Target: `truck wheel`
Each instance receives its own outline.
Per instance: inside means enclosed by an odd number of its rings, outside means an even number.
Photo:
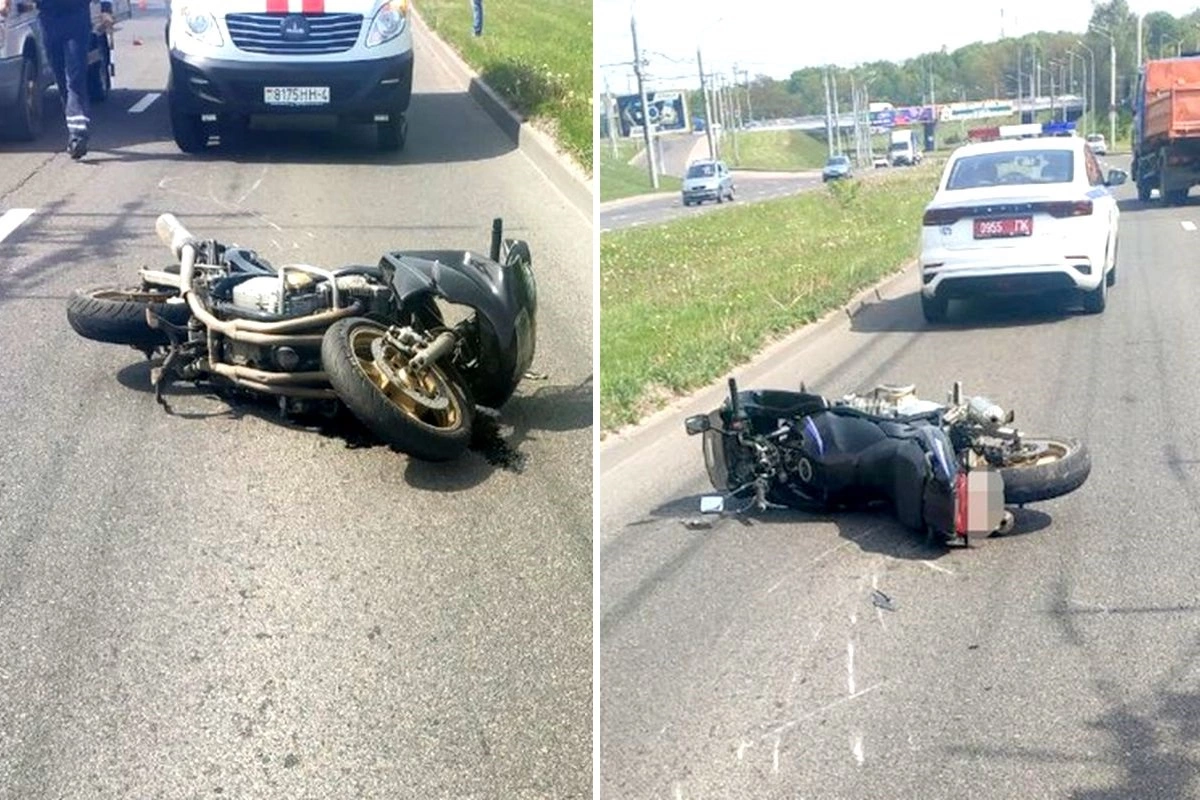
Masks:
[[[20,77],[13,116],[4,127],[6,133],[20,141],[32,141],[38,138],[42,132],[43,112],[42,101],[43,95],[40,84],[38,65],[35,57],[31,54],[27,54],[22,61]]]
[[[388,122],[377,123],[377,134],[378,146],[380,150],[390,152],[403,150],[406,143],[407,133],[407,123],[406,116],[402,114]]]
[[[100,60],[90,65],[88,72],[88,92],[91,102],[102,103],[107,99],[111,90],[111,82],[110,61],[111,57],[106,38],[101,38],[99,46]]]
[[[203,121],[199,114],[186,114],[179,111],[176,105],[169,100],[169,115],[174,140],[181,151],[187,153],[196,153],[201,152],[206,148],[208,138]]]
[[[1185,205],[1187,201],[1189,190],[1185,188],[1185,189],[1172,190],[1166,193],[1167,203],[1170,205]]]

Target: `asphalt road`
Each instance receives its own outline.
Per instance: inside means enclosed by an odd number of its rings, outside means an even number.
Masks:
[[[832,396],[886,382],[915,382],[921,395],[940,400],[955,379],[1017,411],[1016,423],[1028,431],[1082,437],[1091,449],[1094,465],[1089,481],[1077,493],[1021,510],[1016,533],[948,552],[929,548],[883,513],[823,518],[775,511],[746,526],[728,520],[709,530],[688,530],[681,521],[697,516],[699,496],[709,491],[698,440],[684,436],[683,417],[719,404],[722,386],[655,418],[641,432],[605,443],[600,454],[601,789],[606,798],[1078,798],[1200,797],[1200,606],[1195,595],[1200,553],[1192,541],[1200,515],[1200,424],[1195,413],[1195,354],[1200,343],[1195,257],[1200,200],[1178,209],[1139,204],[1125,185],[1117,283],[1102,316],[998,302],[952,308],[952,324],[932,330],[920,318],[914,273],[895,291],[835,327],[779,346],[764,364],[735,372],[745,386],[808,387]],[[892,599],[894,611],[872,604],[875,588]]]
[[[166,84],[161,10],[153,8],[118,26],[116,92],[94,111],[92,153],[80,164],[66,158],[58,124],[35,144],[0,143],[0,396],[6,437],[0,464],[0,796],[16,798],[590,798],[592,774],[592,228],[467,95],[425,40],[419,39],[408,149],[388,156],[373,150],[374,132],[254,132],[243,148],[190,158],[175,150],[161,97],[130,113]],[[83,340],[67,326],[64,302],[75,287],[130,281],[139,266],[171,263],[153,230],[157,215],[173,211],[194,233],[255,247],[272,260],[329,265],[373,263],[386,248],[472,247],[486,252],[493,215],[531,244],[540,297],[537,373],[502,412],[502,445],[525,456],[524,472],[493,465],[478,452],[450,465],[427,465],[347,435],[282,425],[269,406],[234,405],[180,385],[171,416],[155,405],[141,354]]]
[[[725,205],[707,201],[701,205],[685,207],[678,192],[641,196],[608,202],[601,206],[599,219],[602,232],[636,226],[664,222],[689,215],[711,212]],[[822,185],[820,170],[794,173],[778,172],[733,171],[735,194],[734,204],[758,202],[794,194]]]

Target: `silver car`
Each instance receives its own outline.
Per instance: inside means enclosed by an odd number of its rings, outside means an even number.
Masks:
[[[734,186],[731,172],[723,161],[704,160],[691,162],[682,183],[682,200],[685,207],[711,199],[721,204],[725,199],[734,200]]]

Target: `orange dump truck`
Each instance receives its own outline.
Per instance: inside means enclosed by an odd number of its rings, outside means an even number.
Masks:
[[[1200,185],[1200,57],[1182,57],[1147,61],[1139,71],[1136,92],[1134,97],[1133,152],[1131,176],[1137,186],[1139,199],[1149,201],[1153,190],[1157,190],[1164,205],[1184,204],[1191,186]]]

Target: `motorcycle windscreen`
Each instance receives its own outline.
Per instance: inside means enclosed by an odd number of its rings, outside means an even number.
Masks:
[[[710,427],[702,436],[702,441],[705,464],[710,481],[714,488],[720,491],[729,491],[729,477],[727,463],[725,456],[726,435],[716,429]]]

